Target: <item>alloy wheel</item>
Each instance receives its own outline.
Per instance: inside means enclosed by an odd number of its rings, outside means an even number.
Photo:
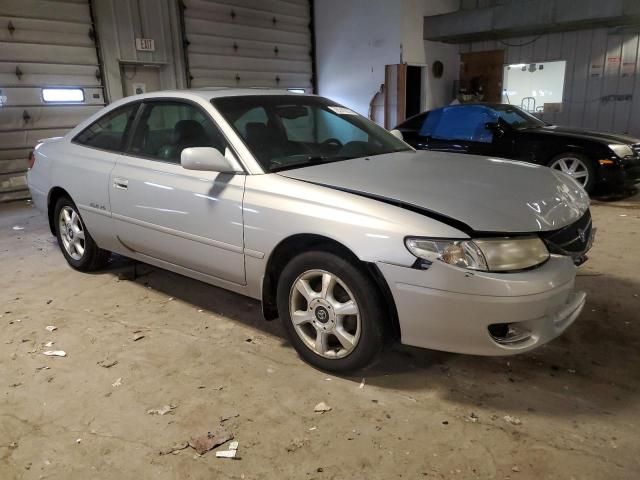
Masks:
[[[85,230],[79,215],[71,206],[65,206],[60,210],[59,219],[59,231],[63,246],[67,254],[73,259],[77,261],[81,260],[84,256],[86,243],[85,242]]]
[[[346,285],[338,276],[323,270],[308,270],[301,274],[292,285],[289,297],[290,316],[296,333],[309,349],[322,357],[336,359],[345,357],[351,353],[357,345],[361,334],[361,323],[360,312],[355,297]]]
[[[550,168],[558,170],[570,176],[579,183],[582,187],[586,186],[589,180],[589,172],[587,167],[581,158],[571,157],[565,157],[555,160],[550,166]]]

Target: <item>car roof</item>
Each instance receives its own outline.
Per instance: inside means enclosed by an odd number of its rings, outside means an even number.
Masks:
[[[238,96],[251,96],[274,95],[306,95],[301,93],[291,92],[285,89],[261,88],[237,88],[215,87],[204,87],[206,88],[188,89],[166,90],[150,92],[145,94],[128,97],[125,97],[130,100],[136,98],[147,98],[188,95],[189,96],[198,96],[208,101],[215,98]]]

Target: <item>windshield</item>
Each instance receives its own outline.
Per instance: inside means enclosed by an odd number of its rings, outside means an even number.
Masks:
[[[546,123],[521,109],[510,105],[501,105],[493,107],[499,119],[510,125],[514,129],[538,128],[541,127],[546,126]]]
[[[266,172],[271,172],[316,164],[411,150],[405,143],[374,123],[350,110],[321,97],[290,95],[256,95],[252,96],[232,96],[213,99],[212,103],[239,135]]]

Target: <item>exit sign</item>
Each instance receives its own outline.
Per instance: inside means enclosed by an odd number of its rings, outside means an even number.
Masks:
[[[136,49],[140,51],[155,51],[155,43],[154,39],[141,38],[137,38],[135,39],[136,45]]]

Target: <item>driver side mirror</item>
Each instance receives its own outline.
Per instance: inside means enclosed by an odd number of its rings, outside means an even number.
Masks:
[[[502,136],[505,132],[502,126],[497,122],[489,122],[485,123],[485,128],[498,136]]]
[[[392,134],[392,135],[401,140],[405,140],[401,131],[397,129],[394,129],[389,132]]]
[[[192,147],[181,150],[181,163],[182,167],[188,170],[207,171],[212,171],[222,173],[233,173],[242,172],[242,168],[233,161],[224,156],[219,150],[211,147]]]

